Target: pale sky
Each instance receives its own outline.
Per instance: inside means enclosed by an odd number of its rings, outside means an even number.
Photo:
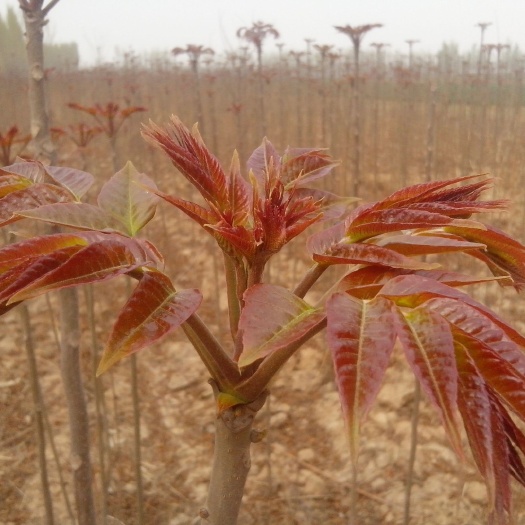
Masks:
[[[315,39],[315,43],[334,45],[334,49],[349,49],[351,44],[347,36],[336,31],[334,25],[358,25],[372,23],[383,23],[384,27],[372,30],[365,38],[362,49],[367,49],[372,42],[387,42],[391,51],[408,52],[407,38],[421,41],[413,48],[415,52],[437,52],[444,42],[456,42],[463,53],[479,43],[480,37],[479,21],[492,23],[485,33],[485,43],[517,44],[525,53],[525,0],[61,0],[50,13],[46,39],[55,43],[77,41],[79,48],[82,65],[91,65],[97,60],[110,61],[123,52],[132,50],[137,53],[169,50],[173,48],[194,44],[210,47],[217,53],[237,49],[241,44],[236,36],[236,29],[260,21],[272,24],[280,32],[285,51],[306,49],[305,38]],[[18,8],[18,0],[0,0],[0,13],[4,16],[8,5]],[[276,52],[275,41],[269,39],[265,42],[264,53]]]

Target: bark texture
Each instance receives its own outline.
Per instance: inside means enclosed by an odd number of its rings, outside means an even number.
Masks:
[[[250,405],[239,405],[226,410],[216,419],[215,430],[215,444],[213,465],[206,507],[200,510],[201,525],[236,525],[247,478],[251,465],[251,456],[250,451],[252,443],[260,440],[261,434],[253,431],[253,423],[255,415],[264,405],[267,396],[266,392]]]

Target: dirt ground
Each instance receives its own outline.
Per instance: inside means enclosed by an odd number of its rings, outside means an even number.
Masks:
[[[352,475],[337,394],[321,334],[292,358],[272,385],[270,399],[259,415],[256,428],[268,431],[265,439],[253,447],[252,467],[239,523],[243,525],[341,525],[349,522]],[[142,460],[147,525],[183,525],[193,523],[206,497],[212,455],[214,404],[204,367],[181,331],[139,355],[139,384],[141,400]],[[396,351],[379,397],[362,429],[358,477],[357,523],[361,525],[401,525],[403,518],[414,399],[414,380],[400,351]],[[0,344],[2,361],[0,377],[0,525],[42,524],[44,520],[30,383],[19,316],[16,309],[1,319]],[[477,525],[486,522],[486,490],[468,454],[461,464],[451,450],[434,410],[423,400],[420,405],[417,452],[412,491],[409,525]],[[132,414],[129,362],[124,361],[103,377],[107,412],[107,430],[111,475],[107,513],[126,525],[136,525]],[[37,360],[45,407],[67,493],[72,504],[67,413],[64,403],[53,324],[56,320],[53,300],[38,299],[29,306],[37,349]],[[197,251],[188,244],[172,247],[173,269],[183,257],[192,261],[175,278],[179,288],[200,286],[208,297],[201,314],[220,338],[224,335],[224,324],[219,327],[214,309],[225,305],[214,300],[213,261],[207,244]],[[123,283],[95,287],[99,340],[102,345],[119,306],[123,303]],[[56,524],[71,525],[60,483],[56,461],[48,442],[47,453]],[[84,312],[82,361],[86,379],[86,391],[91,415],[94,422],[94,400],[90,337]],[[280,284],[290,272],[301,273],[303,261],[290,265],[291,251],[285,264],[271,266],[272,281]],[[94,423],[91,432],[96,494],[100,494],[98,446]],[[515,502],[516,524],[525,523],[525,491],[516,487]],[[504,309],[513,312],[512,299],[505,299]],[[190,237],[193,231],[186,223],[180,225]]]

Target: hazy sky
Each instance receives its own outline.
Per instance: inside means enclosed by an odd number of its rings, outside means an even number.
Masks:
[[[413,50],[436,52],[444,42],[456,42],[464,52],[480,42],[479,22],[492,22],[486,32],[485,43],[516,43],[525,52],[525,0],[61,0],[50,13],[46,39],[55,43],[76,41],[79,46],[82,64],[93,64],[96,60],[109,61],[116,56],[116,51],[161,51],[190,44],[198,44],[211,47],[218,53],[240,47],[235,31],[240,27],[249,26],[255,21],[270,23],[279,31],[286,50],[305,50],[304,38],[313,38],[316,43],[334,45],[335,49],[351,47],[347,36],[336,31],[333,25],[358,25],[370,23],[381,23],[385,26],[369,33],[363,43],[363,49],[373,42],[387,42],[392,50],[406,52],[408,47],[404,40],[415,39],[421,41]],[[8,5],[18,7],[18,0],[0,0],[0,13],[5,14]],[[264,52],[275,51],[275,42],[267,40]]]

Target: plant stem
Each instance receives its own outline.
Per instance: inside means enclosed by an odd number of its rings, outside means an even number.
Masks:
[[[106,459],[106,455],[109,448],[106,446],[107,442],[106,424],[107,420],[107,414],[105,408],[104,394],[102,386],[102,380],[96,378],[95,372],[97,368],[99,360],[98,344],[96,332],[94,294],[94,290],[92,285],[85,286],[86,296],[86,308],[91,338],[93,375],[92,374],[95,403],[96,429],[101,489],[102,494],[101,503],[102,524],[106,525],[106,519],[108,508],[107,500],[108,490],[108,471]]]
[[[74,488],[79,525],[96,525],[94,501],[92,490],[92,476],[89,445],[89,423],[80,365],[80,354],[79,350],[80,330],[78,316],[78,301],[77,290],[69,288],[59,291],[61,322],[61,370],[66,400],[68,408],[71,439],[71,465],[73,470]]]
[[[208,495],[205,508],[200,511],[201,525],[236,525],[248,474],[251,466],[250,449],[253,442],[258,440],[252,429],[254,418],[256,414],[264,405],[267,393],[263,393],[257,400],[248,405],[239,405],[226,410],[216,419],[214,457]],[[217,386],[213,380],[210,382],[216,397],[219,393]]]
[[[255,399],[263,393],[272,379],[279,370],[298,349],[307,341],[319,332],[326,327],[326,316],[300,338],[295,341],[291,344],[270,355],[265,358],[255,372],[235,388],[236,393],[246,400]]]
[[[418,432],[419,416],[419,408],[421,397],[421,389],[419,381],[416,378],[415,383],[412,418],[411,423],[411,435],[409,459],[405,492],[404,511],[403,525],[408,525],[410,521],[411,490],[412,490],[414,474],[414,469],[416,457]]]
[[[327,265],[316,264],[310,268],[301,281],[295,288],[292,292],[300,298],[304,298],[306,294],[315,283],[318,280],[328,267]]]
[[[44,411],[42,396],[38,377],[38,373],[29,314],[27,306],[24,303],[20,308],[20,314],[23,331],[31,381],[31,387],[33,400],[39,462],[39,466],[45,512],[45,525],[54,525],[53,508],[47,472],[47,464],[45,450],[45,439],[43,409]]]
[[[240,313],[240,305],[237,288],[238,285],[235,267],[233,260],[225,253],[223,253],[225,270],[225,275],[227,288],[228,308],[231,336],[232,334],[232,339],[235,339],[237,332]]]
[[[238,367],[232,360],[219,343],[202,320],[197,314],[192,314],[182,326],[186,335],[194,347],[213,378],[217,381],[222,390],[227,391],[238,382],[240,375]]]
[[[137,520],[138,525],[144,525],[144,503],[143,486],[141,466],[141,440],[140,417],[140,398],[138,388],[137,357],[135,353],[130,358],[132,398],[133,410],[134,434],[135,475],[136,480]]]

